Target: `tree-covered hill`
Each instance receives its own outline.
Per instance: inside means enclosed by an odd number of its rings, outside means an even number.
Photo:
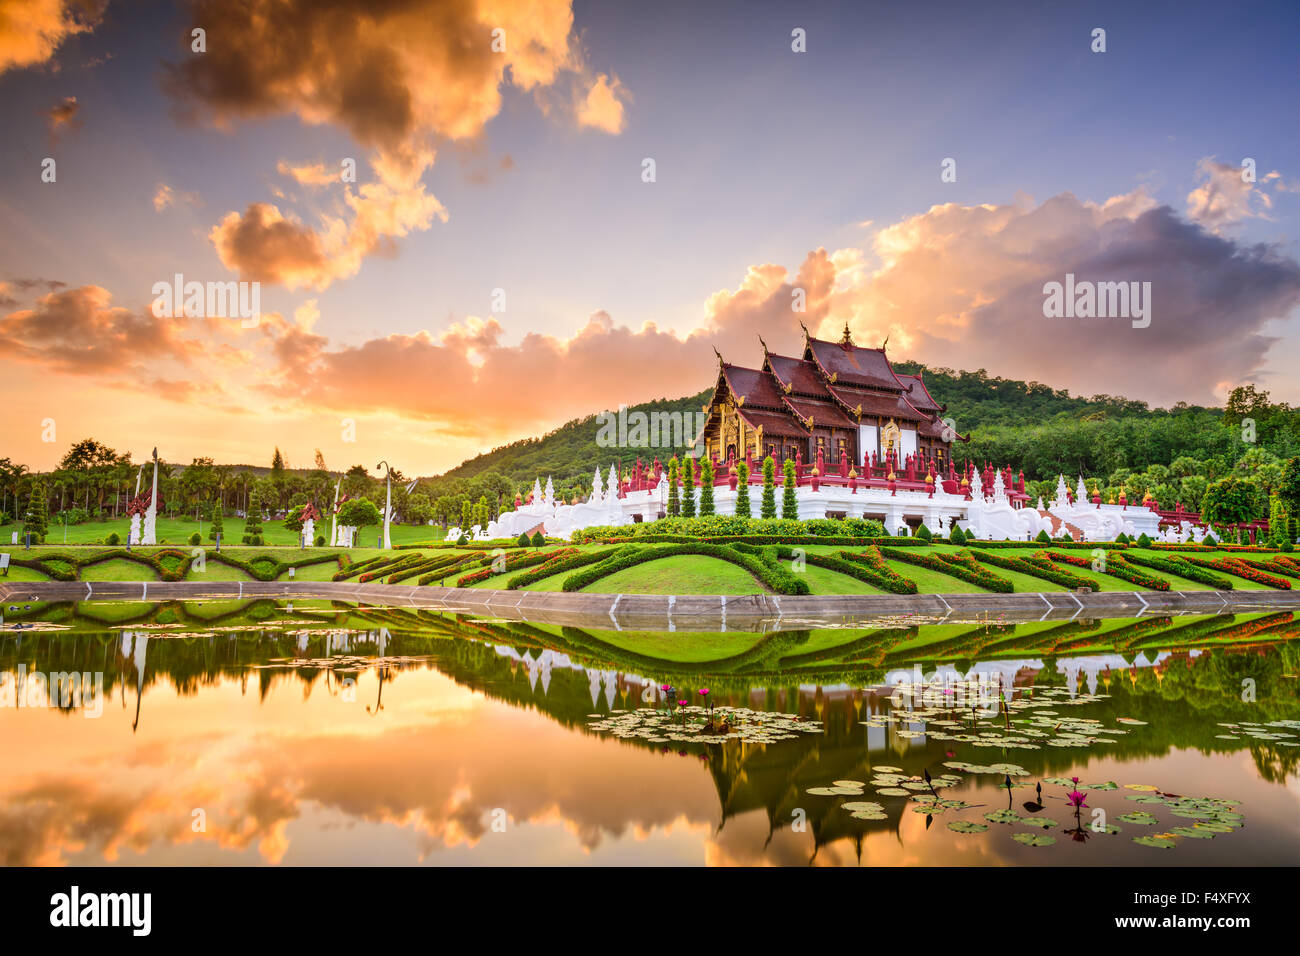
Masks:
[[[610,464],[620,461],[627,467],[634,463],[639,452],[635,449],[602,447],[596,442],[601,423],[597,413],[573,420],[538,438],[523,439],[477,456],[446,472],[439,479],[468,479],[489,471],[498,472],[518,482],[531,483],[535,477],[544,481],[550,475],[557,483],[584,476],[589,480],[597,463],[607,470]],[[664,399],[628,407],[627,413],[695,415],[708,401],[711,393],[710,388],[696,395],[672,400]],[[664,442],[658,448],[640,452],[643,459],[652,459],[658,453],[665,460],[679,450]],[[687,444],[695,438],[693,433],[687,436]]]

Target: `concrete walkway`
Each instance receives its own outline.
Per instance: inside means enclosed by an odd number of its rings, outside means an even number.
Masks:
[[[103,601],[233,599],[322,599],[353,603],[415,607],[499,619],[619,630],[742,631],[847,626],[903,615],[921,616],[929,623],[996,618],[1000,620],[1063,620],[1075,618],[1119,618],[1188,613],[1243,613],[1300,608],[1300,591],[1054,592],[901,595],[745,596],[685,596],[513,591],[337,582],[4,582],[0,578],[0,615],[12,604],[40,601]]]

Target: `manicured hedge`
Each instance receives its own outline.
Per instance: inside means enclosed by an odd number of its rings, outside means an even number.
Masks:
[[[542,564],[556,557],[562,557],[578,552],[572,548],[562,548],[551,552],[535,551],[518,551],[505,557],[503,567],[499,571],[492,567],[492,560],[486,559],[489,566],[462,576],[456,580],[456,587],[466,587],[511,571]]]
[[[887,558],[908,563],[957,578],[994,592],[1009,593],[1015,591],[1012,582],[994,574],[978,564],[970,552],[959,552],[955,554],[921,553],[892,548],[879,548],[880,553]]]
[[[519,589],[544,578],[599,562],[615,556],[622,551],[635,551],[640,549],[630,546],[601,551],[578,552],[559,557],[553,557],[538,567],[525,571],[510,578],[506,585],[507,590]]]
[[[838,557],[813,554],[804,555],[808,563],[845,574],[892,593],[901,594],[916,594],[918,590],[915,582],[897,573],[885,563],[879,548],[873,546],[856,553],[841,550]]]
[[[1291,590],[1290,580],[1257,569],[1236,558],[1228,557],[1211,560],[1198,558],[1185,559],[1197,566],[1219,571],[1277,589]]]
[[[478,555],[457,555],[441,555],[437,557],[423,560],[413,565],[405,567],[389,576],[385,581],[389,584],[395,584],[413,577],[439,571],[444,575],[464,564],[479,561]]]
[[[1123,555],[1117,553],[1109,555],[1102,568],[1093,569],[1098,572],[1124,580],[1149,590],[1169,591],[1169,582],[1151,575],[1128,563]],[[1041,552],[1050,561],[1066,563],[1081,567],[1093,567],[1087,558],[1062,553],[1058,551]]]
[[[762,583],[776,592],[784,594],[807,594],[810,590],[805,580],[783,568],[774,556],[770,562],[758,554],[747,553],[722,545],[703,543],[691,543],[644,549],[629,553],[619,552],[607,560],[580,570],[566,578],[562,586],[564,591],[579,591],[599,579],[621,570],[649,561],[681,555],[701,555],[722,559],[743,567]]]
[[[976,560],[997,567],[1036,577],[1072,589],[1086,588],[1091,590],[1095,588],[1095,583],[1070,572],[1054,566],[1050,561],[1033,556],[1017,557],[1007,557],[973,550],[971,553]]]
[[[1179,556],[1174,556],[1169,558],[1146,555],[1129,555],[1125,557],[1129,563],[1206,584],[1218,590],[1233,590],[1234,586],[1230,580],[1192,564],[1187,560]]]
[[[701,537],[666,535],[656,535],[616,536],[598,539],[601,543],[616,544],[686,543],[745,544],[757,546],[780,545],[804,546],[811,545],[825,545],[847,547],[889,544],[896,546],[921,548],[930,546],[930,541],[913,537],[864,537],[817,535],[725,535]]]

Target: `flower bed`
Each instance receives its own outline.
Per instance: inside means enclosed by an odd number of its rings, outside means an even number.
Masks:
[[[478,571],[471,572],[457,579],[455,586],[463,588],[487,580],[492,577],[512,571],[545,563],[557,557],[565,557],[577,553],[576,549],[567,547],[548,552],[539,550],[529,551],[521,550],[505,556],[499,569],[495,565],[497,559],[484,558],[488,566]]]
[[[866,537],[819,535],[773,535],[767,534],[721,535],[698,537],[676,534],[645,534],[603,537],[595,539],[601,543],[614,544],[636,543],[640,544],[671,543],[747,544],[757,546],[780,545],[802,546],[813,545],[827,545],[845,547],[890,544],[901,547],[929,547],[932,542],[923,538],[886,536],[882,537]]]
[[[1233,583],[1229,580],[1197,566],[1178,556],[1168,558],[1143,555],[1128,555],[1125,559],[1132,564],[1146,567],[1169,574],[1206,584],[1218,590],[1233,590]]]
[[[1002,593],[1011,593],[1015,590],[1012,582],[996,575],[976,562],[970,552],[961,552],[954,554],[941,554],[919,553],[892,548],[879,548],[880,554],[884,557],[921,567],[933,571],[955,577],[991,591]]]
[[[1211,560],[1207,559],[1193,558],[1185,559],[1197,566],[1220,571],[1276,589],[1291,590],[1291,585],[1289,580],[1257,569],[1236,558],[1228,557]]]
[[[614,557],[621,551],[636,551],[640,549],[630,546],[603,551],[578,552],[562,556],[553,557],[541,565],[525,571],[510,578],[506,585],[507,590],[519,589],[535,582],[562,572],[573,570]]]
[[[838,557],[826,555],[805,553],[803,557],[807,563],[849,576],[892,593],[901,594],[916,594],[918,589],[915,582],[898,574],[885,563],[878,548],[872,546],[857,554],[841,550]],[[778,558],[789,560],[794,558],[793,548],[777,547]]]
[[[1144,572],[1139,568],[1129,563],[1125,556],[1117,553],[1109,555],[1101,568],[1094,568],[1089,559],[1076,555],[1070,555],[1057,551],[1047,551],[1035,556],[1045,557],[1048,561],[1065,563],[1079,567],[1087,567],[1096,571],[1137,585],[1148,590],[1169,591],[1169,582]]]
[[[1085,588],[1091,590],[1096,589],[1095,583],[1070,572],[1057,567],[1049,560],[1040,559],[1036,556],[1016,557],[1007,557],[972,550],[971,555],[978,561],[1008,570],[1036,577],[1072,589]]]

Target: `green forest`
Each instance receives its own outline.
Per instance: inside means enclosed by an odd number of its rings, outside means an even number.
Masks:
[[[1179,404],[1167,409],[1107,394],[1085,398],[1039,383],[990,376],[983,370],[963,371],[898,362],[899,373],[923,373],[928,388],[957,432],[970,439],[954,446],[954,459],[1023,469],[1031,496],[1051,497],[1058,473],[1073,482],[1080,476],[1107,501],[1141,502],[1148,494],[1164,509],[1180,503],[1223,524],[1300,515],[1300,412],[1250,384],[1233,390],[1224,408]],[[556,492],[567,500],[586,498],[597,463],[605,472],[613,462],[627,470],[637,458],[668,460],[683,447],[609,448],[597,443],[601,422],[595,412],[538,437],[519,440],[477,456],[442,474],[418,479],[393,471],[393,499],[398,521],[411,524],[478,524],[511,507],[516,493],[527,494],[534,480],[552,478]],[[218,514],[242,517],[253,509],[269,520],[294,520],[293,510],[310,503],[326,515],[340,477],[344,494],[383,506],[384,478],[357,463],[343,470],[329,468],[318,451],[313,469],[290,468],[277,448],[266,466],[218,465],[210,457],[159,465],[164,515],[210,525]],[[73,444],[55,471],[39,475],[9,458],[0,458],[0,525],[28,524],[38,528],[124,518],[139,468],[130,458],[89,437]],[[628,413],[693,414],[703,409],[710,391],[682,398],[657,400],[628,408]],[[146,462],[142,477],[147,488],[153,466]]]

